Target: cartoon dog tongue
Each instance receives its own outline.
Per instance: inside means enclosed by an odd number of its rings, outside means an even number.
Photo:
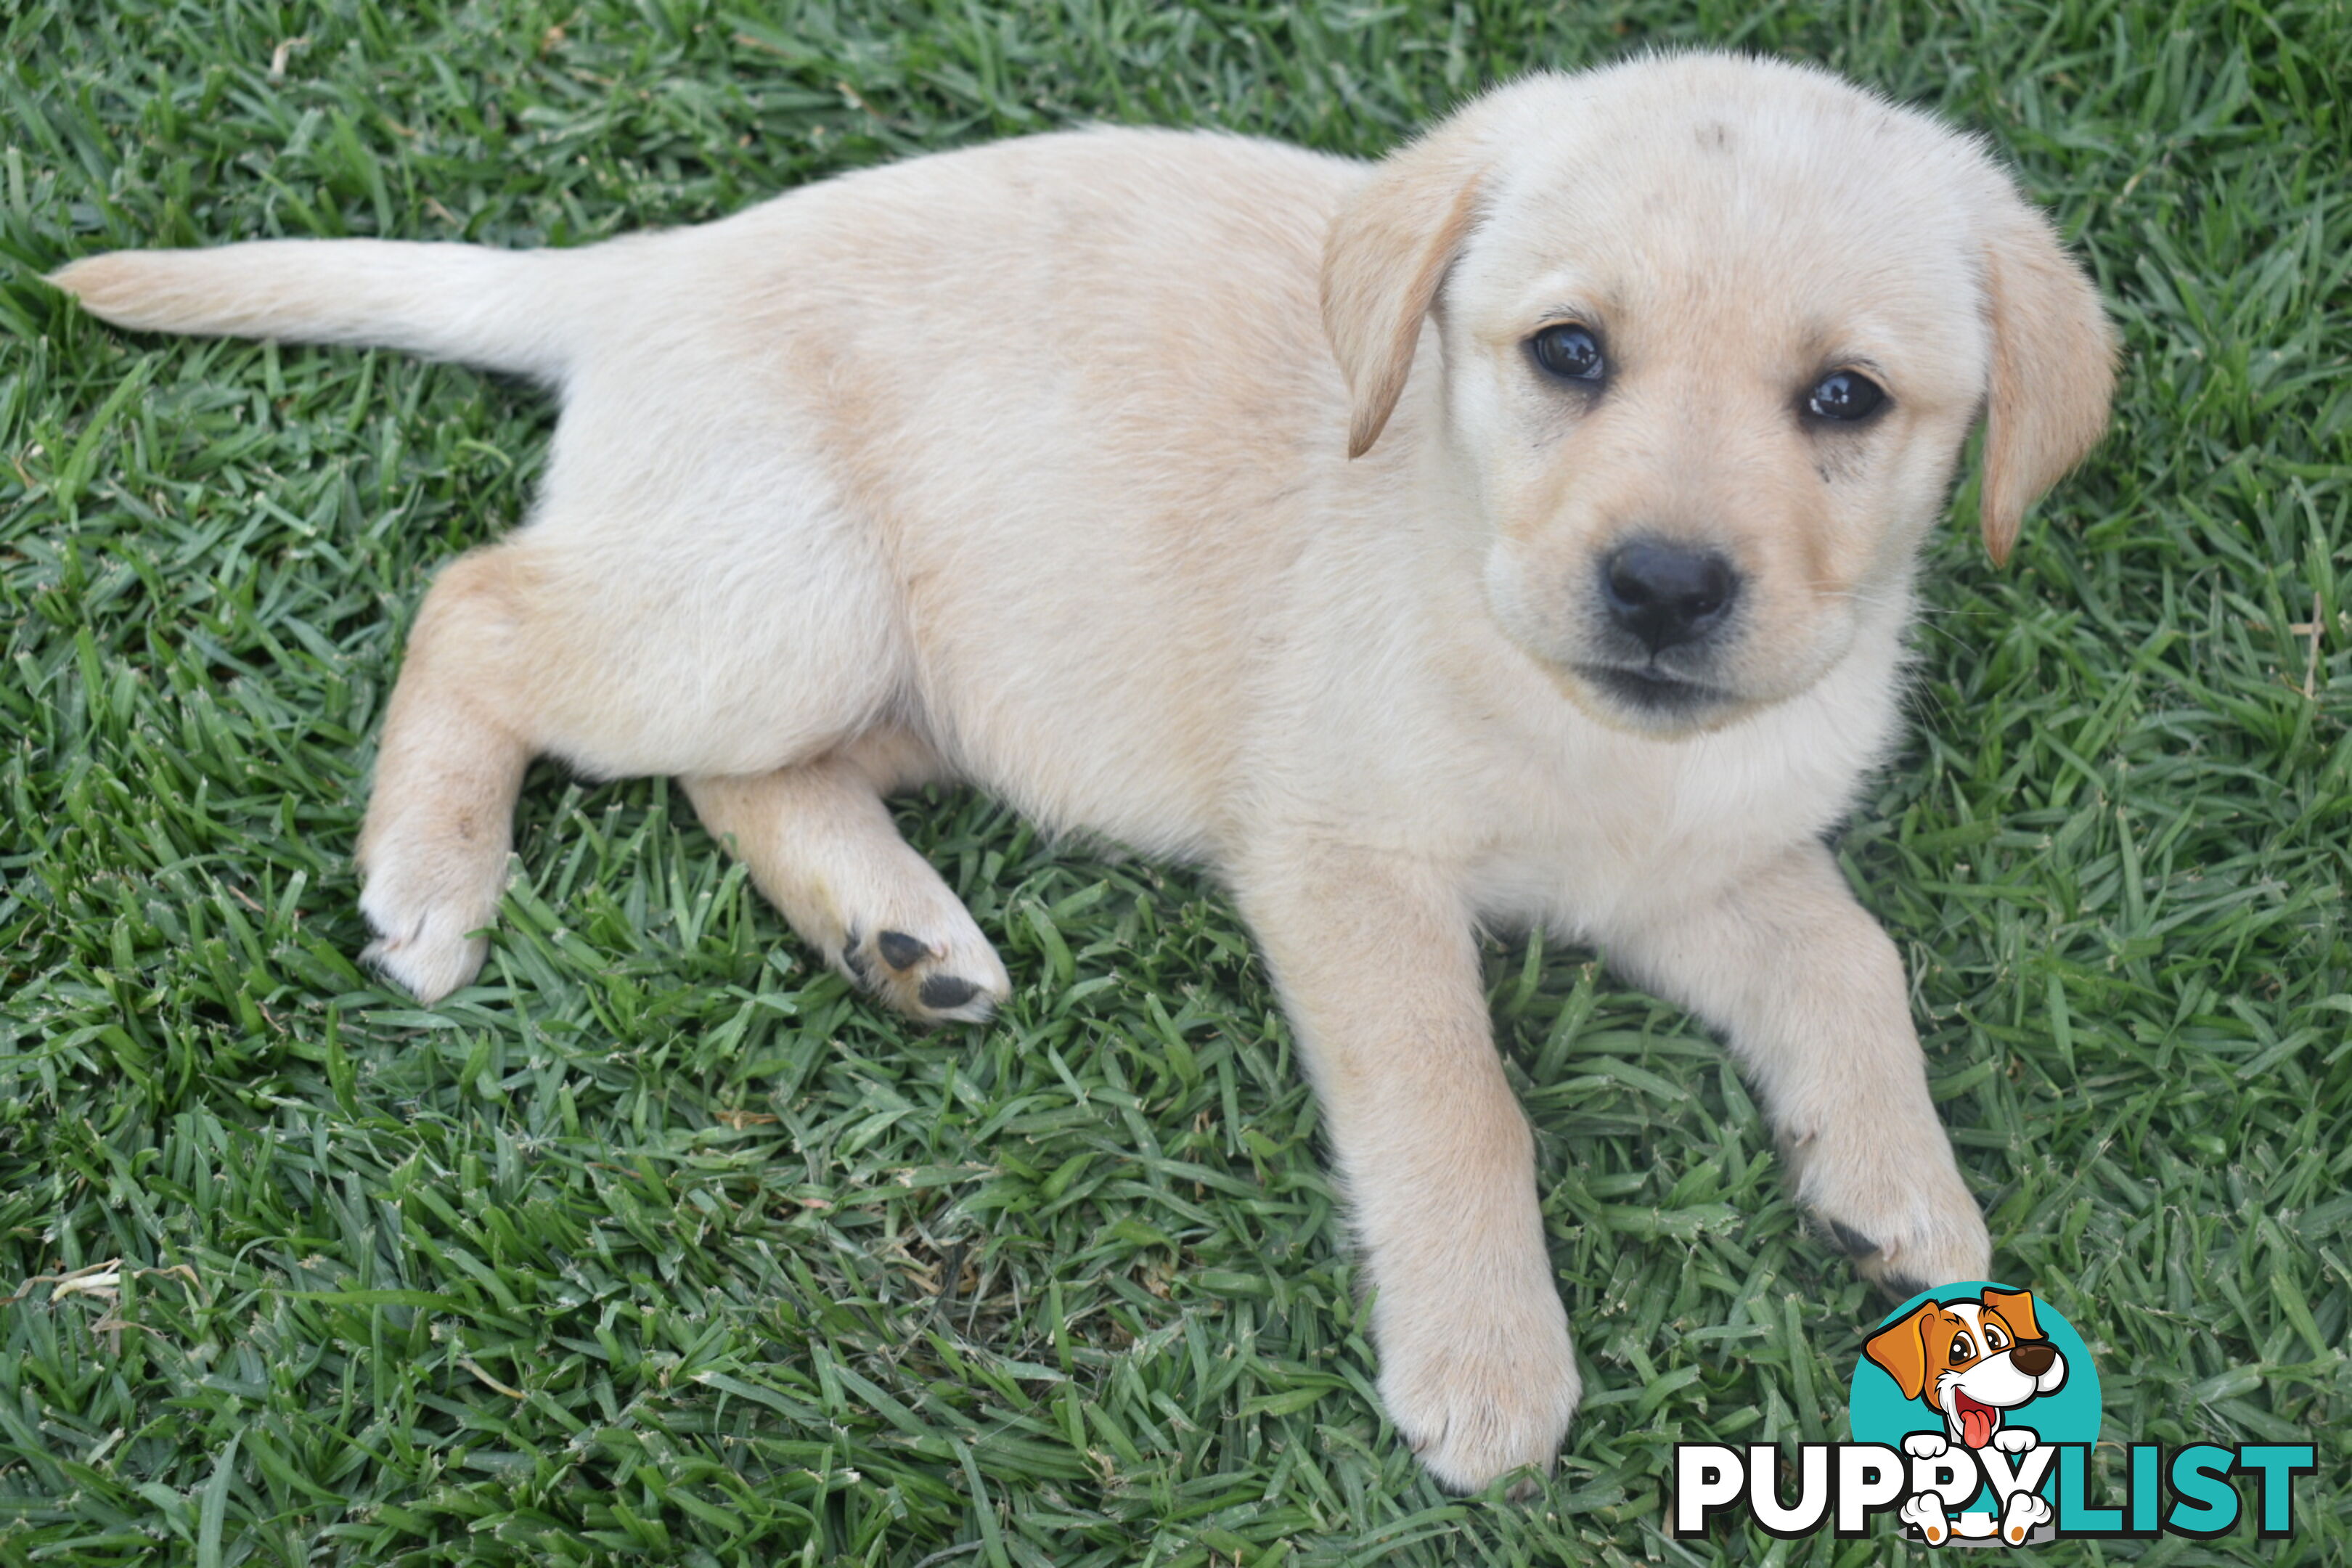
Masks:
[[[1961,1424],[1963,1441],[1970,1448],[1981,1448],[1989,1443],[2001,1418],[1998,1409],[1972,1399],[1964,1393],[1956,1392],[1956,1409]]]

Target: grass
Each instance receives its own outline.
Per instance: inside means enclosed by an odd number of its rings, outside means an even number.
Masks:
[[[35,275],[100,247],[351,232],[558,245],[716,216],[805,180],[897,155],[1092,119],[1225,126],[1370,155],[1489,81],[1663,42],[1705,42],[1815,58],[1992,136],[2098,273],[2130,345],[2115,437],[2043,509],[2006,575],[1981,563],[1965,492],[1930,563],[1915,736],[1843,840],[1853,878],[1906,951],[1937,1097],[1999,1240],[1998,1270],[2055,1301],[2097,1353],[2111,1438],[2315,1442],[2294,1539],[2064,1545],[2052,1563],[2341,1563],[2352,1557],[2352,950],[2344,902],[2352,827],[2352,25],[2341,2],[2045,0],[1948,7],[1626,0],[1586,6],[902,0],[735,12],[689,0],[24,3],[0,27],[0,1563],[1103,1564],[1871,1563],[1880,1541],[1664,1540],[1660,1483],[1675,1440],[1834,1438],[1863,1331],[1883,1307],[1801,1224],[1743,1088],[1688,1019],[1612,984],[1586,953],[1490,947],[1500,1040],[1538,1131],[1545,1214],[1591,1391],[1554,1480],[1530,1503],[1439,1494],[1384,1426],[1309,1104],[1263,975],[1228,905],[1195,876],[1054,847],[992,801],[961,794],[904,802],[900,818],[1004,950],[1020,992],[990,1029],[912,1034],[818,973],[661,781],[585,787],[546,771],[527,793],[515,889],[481,984],[425,1012],[362,974],[350,852],[389,679],[428,573],[517,517],[542,459],[550,409],[522,388],[391,356],[123,337],[70,311]]]

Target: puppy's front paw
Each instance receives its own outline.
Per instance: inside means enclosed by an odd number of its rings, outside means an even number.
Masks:
[[[376,939],[362,951],[360,958],[428,1006],[473,980],[486,958],[488,942],[476,933],[493,923],[505,884],[506,858],[502,851],[493,859],[457,853],[386,852],[381,847],[368,857],[360,910]]]
[[[1799,1200],[1815,1214],[1863,1275],[1900,1299],[1942,1285],[1990,1278],[1990,1239],[1980,1211],[1958,1171],[1940,1126],[1912,1139],[1885,1137],[1885,1130],[1845,1136],[1827,1133],[1791,1144],[1784,1151],[1796,1172]]]
[[[1580,1398],[1581,1384],[1563,1310],[1555,1293],[1546,1300],[1528,1302],[1479,1322],[1464,1312],[1381,1313],[1380,1394],[1399,1433],[1442,1486],[1457,1492],[1474,1492],[1501,1476],[1528,1466],[1549,1472]]]
[[[1943,1436],[1933,1433],[1920,1432],[1907,1435],[1903,1441],[1904,1451],[1912,1457],[1926,1459],[1932,1459],[1941,1457],[1948,1450],[1948,1443]]]
[[[2011,1455],[2024,1453],[2038,1446],[2038,1435],[2032,1428],[2021,1426],[2005,1426],[1995,1432],[1991,1439],[1992,1445],[2000,1451]]]

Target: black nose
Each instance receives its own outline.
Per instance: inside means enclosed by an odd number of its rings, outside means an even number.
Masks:
[[[1654,652],[1675,645],[1698,640],[1713,632],[1725,619],[1738,591],[1739,578],[1733,567],[1720,554],[1651,541],[1636,541],[1619,547],[1603,563],[1602,590],[1612,617]]]
[[[2047,1373],[2057,1358],[2057,1352],[2053,1345],[2041,1342],[2023,1342],[2016,1344],[2011,1351],[2011,1361],[2019,1371],[2036,1378]]]

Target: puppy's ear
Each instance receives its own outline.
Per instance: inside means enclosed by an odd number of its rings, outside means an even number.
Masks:
[[[1996,564],[2006,564],[2026,510],[2094,446],[2106,426],[2118,342],[2094,286],[2063,251],[2047,220],[1997,175],[1989,201],[1982,264],[1990,350],[1980,525],[1986,548]]]
[[[1927,1354],[1925,1345],[1925,1324],[1938,1313],[1938,1304],[1932,1300],[1924,1302],[1906,1318],[1881,1330],[1865,1343],[1865,1356],[1893,1377],[1907,1400],[1919,1398],[1927,1384]]]
[[[1349,457],[1360,457],[1373,446],[1396,405],[1410,371],[1422,327],[1446,274],[1479,216],[1479,189],[1489,156],[1486,131],[1492,116],[1484,102],[1462,112],[1376,165],[1341,207],[1326,238],[1321,279],[1321,304],[1326,332],[1351,395]]]
[[[1981,1292],[1981,1300],[1986,1309],[1998,1314],[2011,1330],[2014,1337],[2021,1341],[2040,1340],[2045,1337],[2039,1330],[2035,1315],[2034,1300],[2030,1292],[2012,1292],[1989,1289]]]

